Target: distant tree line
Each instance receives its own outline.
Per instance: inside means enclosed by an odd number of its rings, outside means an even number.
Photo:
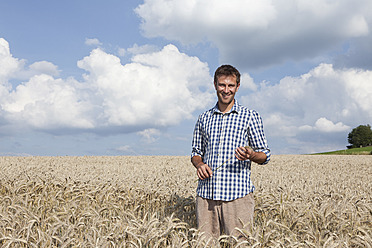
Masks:
[[[370,146],[372,145],[372,130],[370,125],[368,124],[366,125],[360,125],[352,130],[348,135],[348,141],[350,145],[346,147],[349,148],[356,148]]]

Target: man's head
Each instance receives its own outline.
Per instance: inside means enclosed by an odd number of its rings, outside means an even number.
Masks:
[[[230,110],[234,104],[234,98],[237,91],[240,85],[240,74],[237,69],[230,65],[222,65],[216,70],[214,78],[214,84],[216,91],[218,99],[219,108],[221,112],[226,112]]]
[[[240,72],[234,67],[230,65],[221,65],[215,72],[214,77],[214,81],[215,85],[218,81],[218,78],[221,76],[232,76],[236,78],[236,82],[239,86],[240,82]]]

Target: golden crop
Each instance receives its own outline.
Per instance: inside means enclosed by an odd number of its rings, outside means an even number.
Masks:
[[[196,230],[195,207],[196,172],[188,157],[147,156],[131,157],[0,157],[0,247],[246,247],[372,247],[372,202],[371,198],[372,186],[372,156],[298,155],[275,155],[269,164],[264,166],[252,164],[252,176],[256,189],[254,194],[256,203],[254,228],[244,228],[239,230],[244,238],[239,240],[233,237],[221,236],[219,240],[209,240]]]

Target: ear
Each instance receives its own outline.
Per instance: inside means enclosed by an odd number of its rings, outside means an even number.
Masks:
[[[217,91],[217,84],[214,80],[214,86]]]

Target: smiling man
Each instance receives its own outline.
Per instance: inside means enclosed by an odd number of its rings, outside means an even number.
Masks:
[[[262,119],[258,113],[241,105],[234,99],[240,85],[240,72],[231,65],[222,65],[216,71],[214,77],[214,84],[218,100],[217,104],[211,109],[201,114],[196,123],[193,135],[191,161],[196,168],[199,179],[196,202],[196,213],[198,228],[203,232],[216,238],[222,234],[233,235],[238,235],[235,228],[241,228],[245,225],[253,226],[254,200],[253,195],[254,187],[251,180],[251,161],[261,164],[269,163],[270,153],[264,133]]]

